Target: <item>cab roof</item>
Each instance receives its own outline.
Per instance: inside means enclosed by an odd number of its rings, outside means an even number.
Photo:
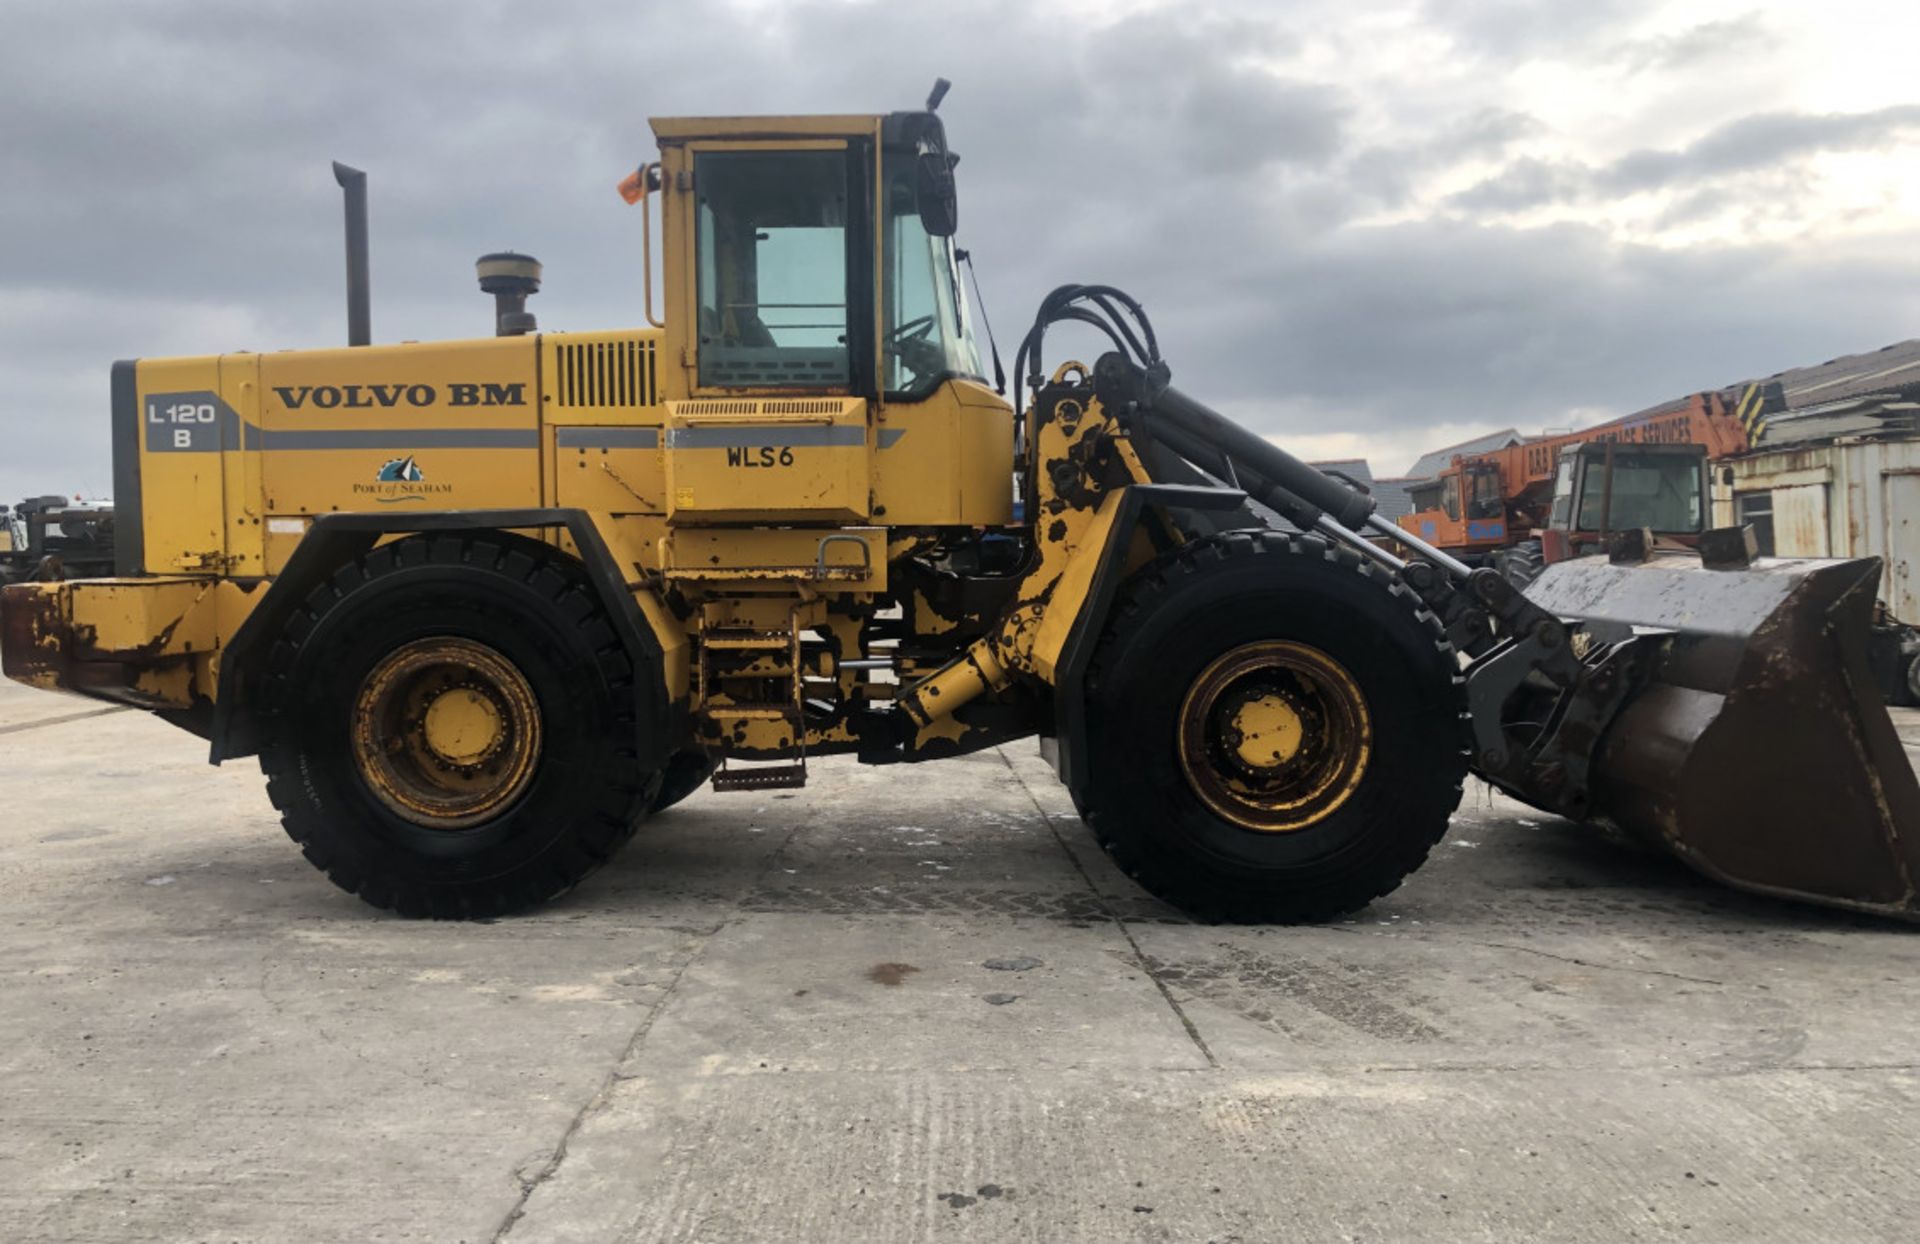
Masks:
[[[649,123],[660,144],[666,145],[701,139],[872,136],[886,119],[879,115],[814,115],[807,116],[660,117],[650,118]]]

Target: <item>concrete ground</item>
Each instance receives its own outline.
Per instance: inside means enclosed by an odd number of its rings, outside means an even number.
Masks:
[[[824,762],[805,792],[697,797],[647,827],[616,863],[559,906],[523,918],[463,925],[406,922],[365,908],[311,872],[279,830],[251,764],[208,769],[200,743],[151,718],[0,685],[5,795],[0,840],[0,1237],[9,1240],[991,1240],[1912,1239],[1920,1206],[1920,943],[1909,928],[1738,896],[1474,788],[1433,860],[1400,891],[1347,923],[1309,930],[1198,927],[1145,897],[1107,865],[1030,744],[909,771]]]

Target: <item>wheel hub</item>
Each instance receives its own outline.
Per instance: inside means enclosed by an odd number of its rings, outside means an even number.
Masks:
[[[1269,692],[1246,697],[1232,715],[1229,728],[1238,761],[1250,770],[1270,770],[1286,764],[1296,756],[1304,740],[1304,725],[1300,715],[1285,698],[1275,693]]]
[[[436,695],[427,709],[422,727],[426,745],[439,758],[457,766],[473,766],[493,755],[504,740],[504,720],[498,707],[480,691],[464,684]]]
[[[518,800],[532,780],[541,745],[541,720],[537,700],[525,676],[506,658],[488,646],[460,638],[436,637],[413,641],[385,656],[367,675],[355,700],[352,728],[356,765],[371,792],[395,813],[414,823],[437,829],[463,829],[497,816]]]
[[[1201,671],[1182,702],[1176,747],[1182,771],[1195,793],[1214,813],[1244,828],[1261,832],[1290,832],[1311,827],[1344,804],[1366,773],[1373,738],[1366,700],[1349,672],[1324,651],[1292,641],[1259,641],[1228,650]]]

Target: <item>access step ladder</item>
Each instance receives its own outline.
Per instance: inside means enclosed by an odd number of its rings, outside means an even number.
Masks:
[[[729,739],[728,727],[735,723],[783,721],[789,726],[790,758],[776,763],[740,764],[728,755],[723,741],[719,764],[710,780],[715,791],[797,788],[806,783],[805,728],[800,633],[797,616],[791,614],[785,631],[709,625],[701,630],[696,675],[701,713],[718,727],[723,740]],[[780,701],[734,701],[726,687],[730,682],[777,679],[784,679],[789,694]]]

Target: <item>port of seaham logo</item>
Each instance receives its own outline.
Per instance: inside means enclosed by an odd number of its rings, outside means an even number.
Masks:
[[[431,484],[425,482],[425,476],[413,455],[389,459],[378,469],[373,483],[353,485],[354,494],[368,495],[381,504],[427,500],[430,494],[451,493],[452,485],[443,483]]]
[[[420,482],[425,478],[413,456],[390,460],[381,467],[376,477],[376,482]]]

